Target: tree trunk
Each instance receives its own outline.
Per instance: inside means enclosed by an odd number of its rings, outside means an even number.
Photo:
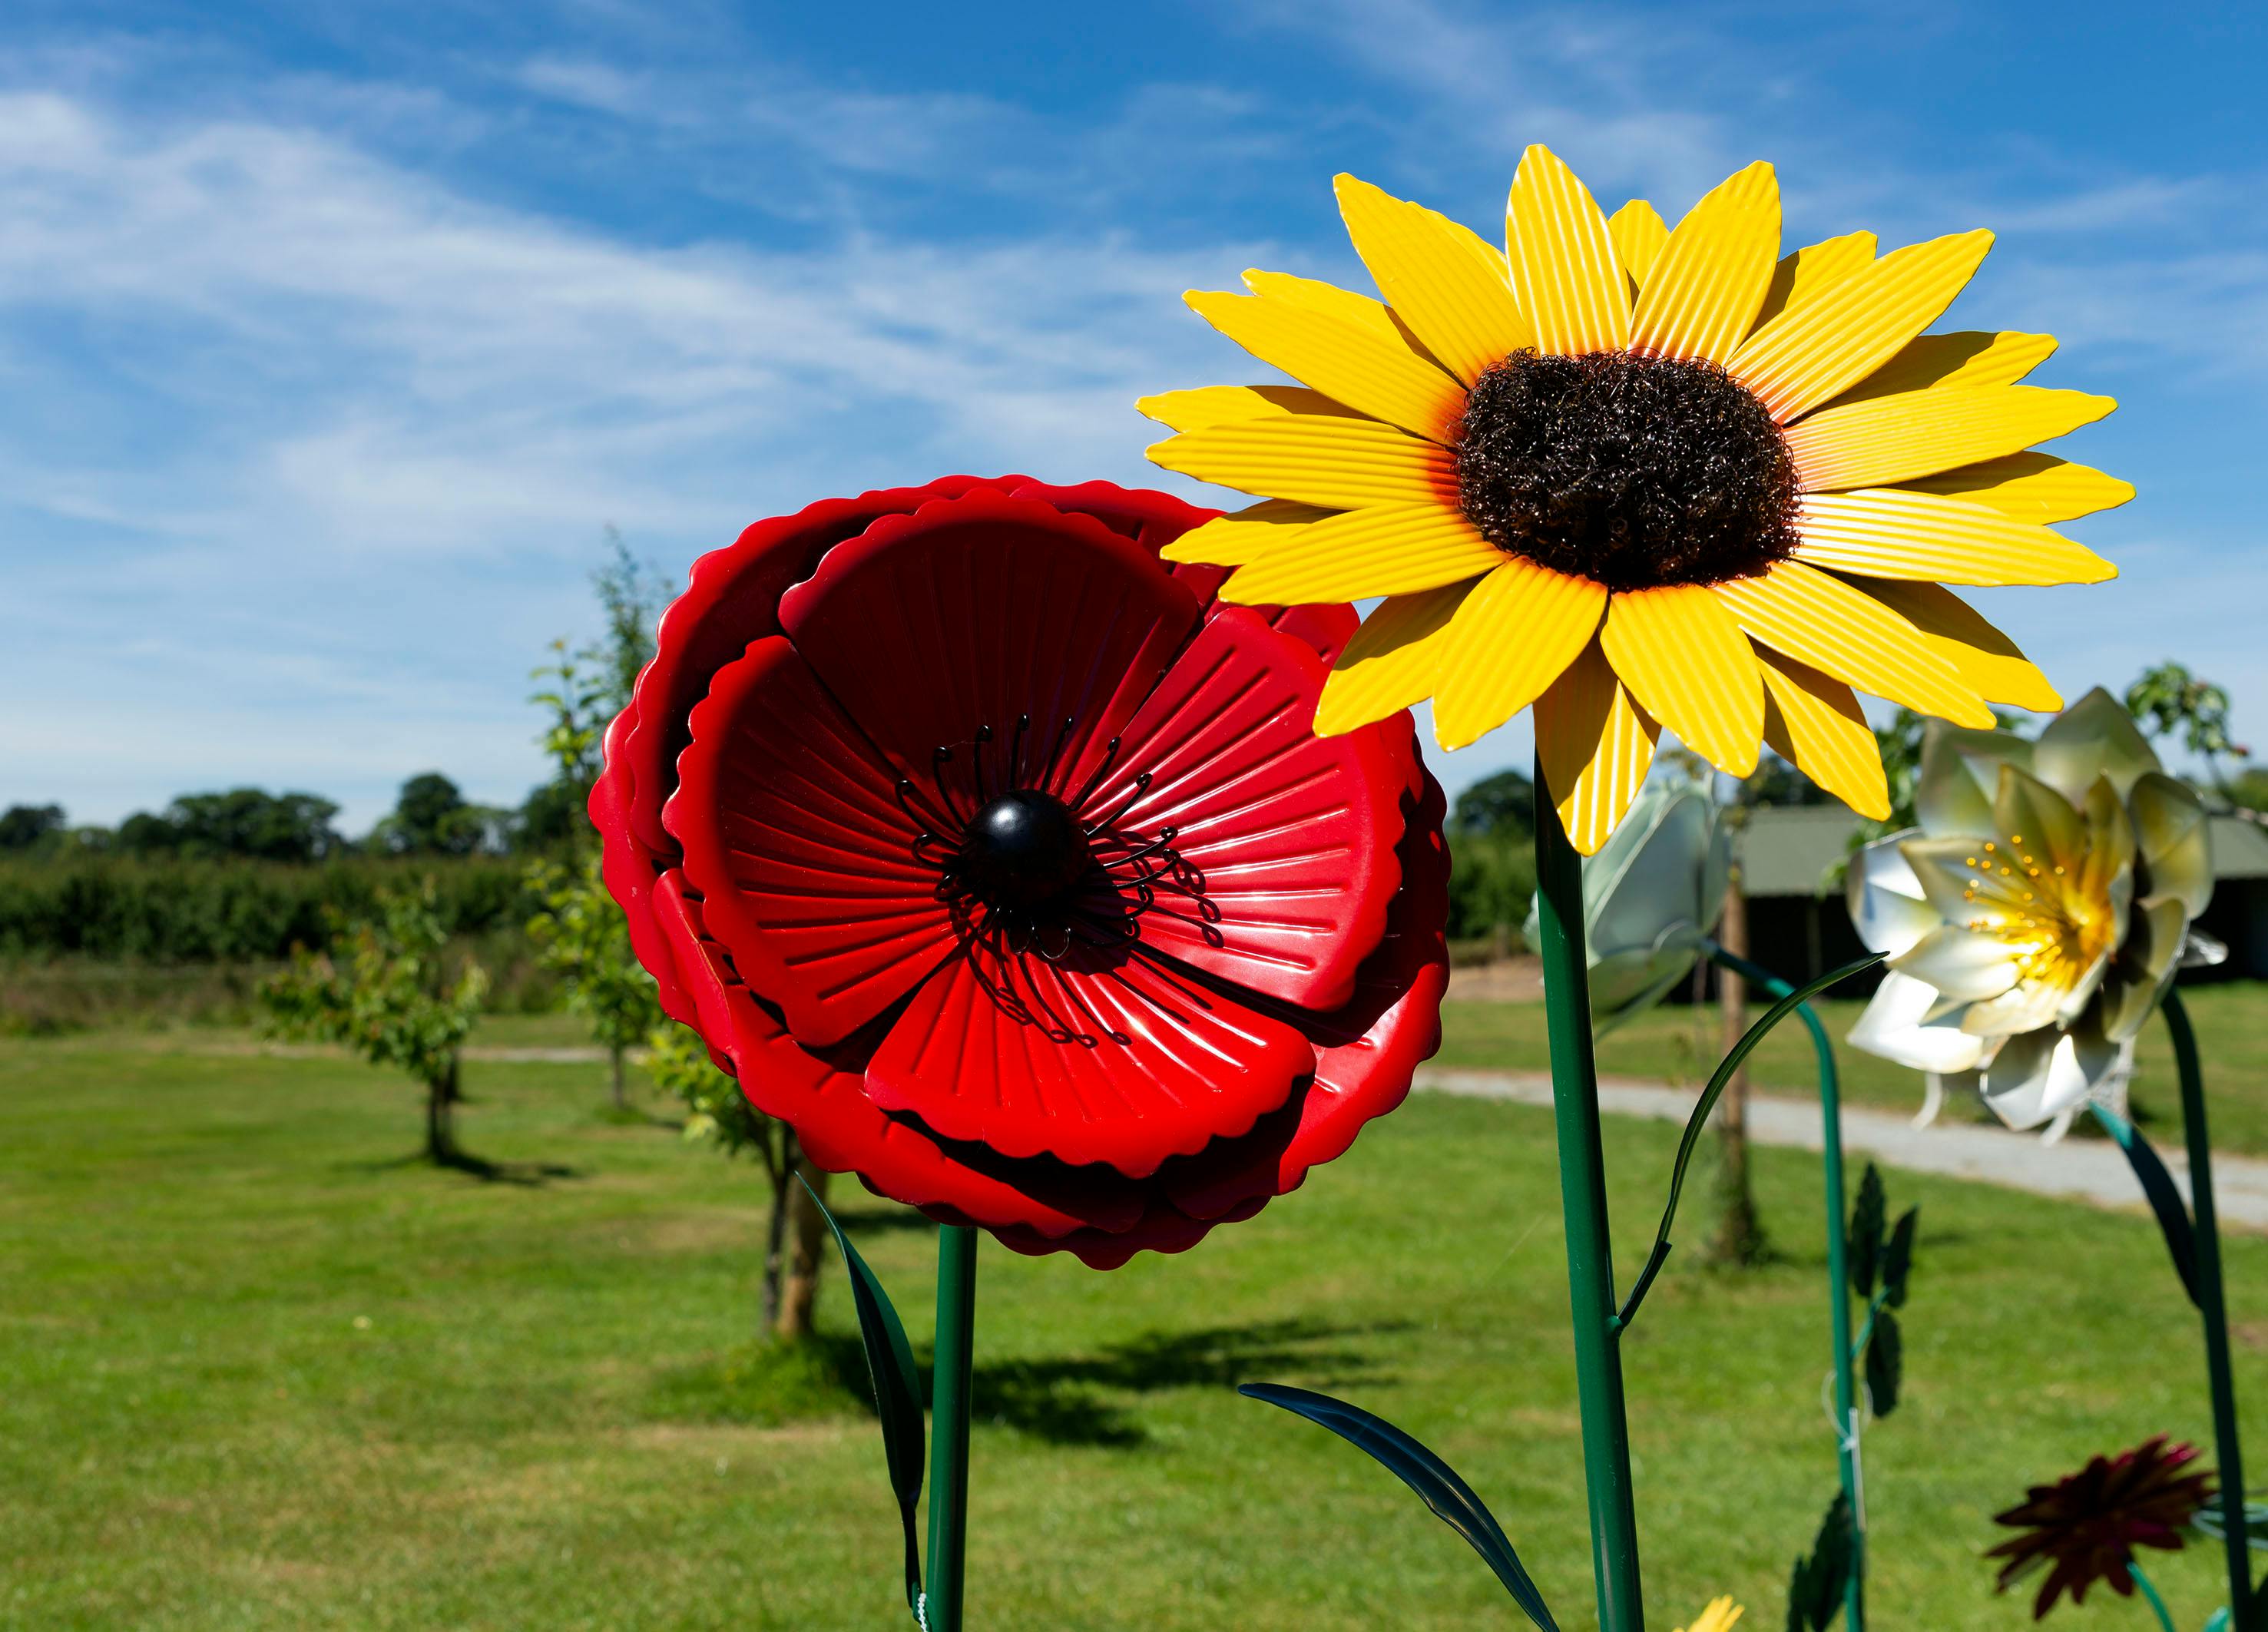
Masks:
[[[427,1084],[425,1158],[438,1165],[452,1165],[461,1158],[453,1134],[453,1107],[458,1099],[458,1058],[453,1052],[441,1076]]]
[[[777,1160],[768,1164],[770,1196],[762,1283],[759,1338],[777,1333],[780,1323],[784,1242],[792,1195],[795,1188],[796,1143],[792,1133],[781,1128],[781,1153]]]
[[[1719,1160],[1718,1169],[1719,1220],[1707,1252],[1713,1261],[1727,1265],[1754,1265],[1766,1257],[1767,1246],[1753,1195],[1746,1124],[1749,1086],[1745,1065],[1734,1074],[1718,1104],[1714,1120],[1719,1139]],[[1728,952],[1746,958],[1749,949],[1746,901],[1738,865],[1729,871],[1718,941]],[[1721,1049],[1728,1053],[1748,1029],[1747,986],[1740,976],[1720,969]]]
[[[813,1335],[818,1284],[827,1232],[825,1219],[799,1184],[789,1188],[787,1261],[774,1334],[784,1342],[803,1342]],[[819,1195],[824,1196],[828,1175],[798,1157],[796,1170]]]
[[[615,1110],[620,1111],[627,1108],[625,1077],[625,1049],[621,1044],[610,1046],[611,1084],[612,1105]]]

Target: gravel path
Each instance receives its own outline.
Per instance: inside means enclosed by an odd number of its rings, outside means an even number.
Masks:
[[[2072,1137],[2049,1147],[2032,1136],[1985,1125],[1942,1122],[1918,1128],[1904,1115],[1846,1106],[1843,1128],[1846,1150],[1873,1156],[1886,1165],[2115,1208],[2145,1208],[2143,1195],[2124,1155],[2108,1140]],[[2219,1216],[2226,1227],[2268,1231],[2268,1161],[2216,1152],[2213,1167]],[[1419,1088],[1541,1106],[1550,1104],[1550,1079],[1543,1073],[1422,1070],[1416,1079]],[[1752,1095],[1749,1110],[1749,1137],[1758,1143],[1815,1150],[1822,1149],[1822,1129],[1816,1103]],[[1606,1113],[1683,1123],[1690,1117],[1697,1092],[1641,1081],[1607,1079],[1600,1084],[1601,1107]],[[2160,1153],[2187,1197],[2188,1162],[2180,1150],[2160,1144]]]

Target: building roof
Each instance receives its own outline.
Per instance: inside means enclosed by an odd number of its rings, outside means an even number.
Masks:
[[[1830,871],[1844,859],[1863,823],[1840,805],[1760,806],[1749,812],[1745,823],[1734,830],[1734,853],[1741,866],[1744,891],[1750,898],[1815,895],[1822,892]],[[2268,827],[2248,817],[2223,814],[2212,817],[2210,831],[2216,879],[2268,878]]]

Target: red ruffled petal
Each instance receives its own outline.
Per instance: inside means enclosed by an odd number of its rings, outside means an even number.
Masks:
[[[910,1113],[945,1138],[980,1143],[1012,1158],[1047,1155],[1071,1164],[1106,1164],[1131,1177],[1148,1176],[1169,1156],[1194,1154],[1217,1137],[1244,1133],[1314,1068],[1314,1051],[1292,1027],[1128,952],[1073,945],[1059,960],[971,945],[924,984],[898,1018],[866,1070],[868,1093],[884,1108]]]
[[[1145,835],[1171,827],[1177,866],[1155,884],[1156,904],[1137,921],[1143,942],[1237,987],[1318,1011],[1336,1008],[1350,996],[1358,967],[1377,945],[1397,880],[1393,846],[1401,831],[1399,768],[1379,733],[1366,731],[1324,739],[1312,735],[1313,714],[1328,669],[1304,643],[1277,634],[1249,608],[1219,606],[1123,731],[1124,751],[1087,804],[1092,810],[1117,812],[1136,848]],[[1138,773],[1151,779],[1138,793],[1132,779]]]
[[[1096,522],[987,489],[882,520],[828,554],[810,577],[783,597],[781,625],[845,710],[910,780],[932,776],[933,751],[942,746],[975,758],[972,775],[1003,775],[1019,718],[1028,720],[1025,774],[1049,764],[1053,790],[1074,789],[1173,661],[1199,618],[1195,596],[1160,570],[1152,552]],[[976,758],[976,738],[988,728],[996,737],[987,756]]]
[[[680,788],[668,805],[665,825],[682,846],[685,877],[706,903],[704,917],[752,988],[784,1009],[796,1037],[815,1046],[840,1041],[910,992],[955,943],[953,918],[935,895],[936,871],[914,856],[920,830],[896,800],[894,774],[841,711],[786,637],[762,639],[718,673],[709,695],[691,713],[691,743],[680,759]]]

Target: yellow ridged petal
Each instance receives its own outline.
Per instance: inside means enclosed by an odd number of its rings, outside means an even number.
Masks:
[[[2010,639],[1950,591],[1933,583],[1867,579],[1854,585],[1914,623],[1927,643],[1984,700],[2043,712],[2059,710],[2063,705],[2058,693]]]
[[[1888,486],[2015,452],[2102,418],[2117,408],[2114,399],[2080,392],[2014,386],[1932,388],[1822,410],[1786,429],[1786,437],[1800,486],[1807,493]]]
[[[1587,189],[1558,157],[1539,144],[1527,148],[1515,176],[1507,203],[1507,242],[1513,283],[1520,305],[1535,334],[1537,349],[1547,355],[1570,356],[1626,347],[1632,305],[1628,283],[1602,212]]]
[[[1307,526],[1339,512],[1315,506],[1270,498],[1203,524],[1165,545],[1159,553],[1165,562],[1240,566],[1282,548]]]
[[[1725,363],[1748,336],[1772,277],[1780,234],[1780,202],[1772,166],[1759,160],[1704,195],[1670,235],[1643,284],[1633,315],[1630,348],[1659,356]]]
[[[1347,601],[1419,592],[1484,576],[1506,559],[1458,510],[1432,504],[1371,507],[1329,516],[1299,532],[1285,548],[1239,570],[1220,590],[1221,599],[1236,604],[1269,606]]]
[[[1196,430],[1213,425],[1292,413],[1353,416],[1354,411],[1317,392],[1303,386],[1219,386],[1164,393],[1139,399],[1136,405],[1138,412],[1178,431]]]
[[[1216,328],[1255,356],[1334,400],[1383,422],[1438,441],[1447,438],[1464,406],[1464,392],[1457,382],[1397,342],[1389,343],[1364,328],[1314,307],[1256,297],[1193,291],[1184,297],[1188,304]]]
[[[1918,336],[1873,373],[1835,399],[1830,407],[1942,386],[1962,386],[2015,384],[2031,372],[2053,354],[2058,343],[2052,335],[2014,332],[1994,333],[1966,331]]]
[[[1634,289],[1642,287],[1668,237],[1668,228],[1655,208],[1647,200],[1631,199],[1609,218],[1609,233],[1619,258],[1629,276]]]
[[[1836,285],[1865,268],[1874,258],[1878,242],[1874,232],[1861,231],[1803,247],[1783,257],[1775,267],[1773,277],[1756,320],[1759,327],[1785,313],[1807,305]]]
[[[1536,755],[1548,792],[1574,848],[1584,856],[1594,854],[1618,825],[1646,779],[1660,728],[1622,685],[1597,642],[1594,640],[1535,704]]]
[[[1412,594],[1389,597],[1371,613],[1338,656],[1322,689],[1313,728],[1317,736],[1340,735],[1414,705],[1433,694],[1450,621],[1478,581],[1474,580]]]
[[[1764,699],[1751,646],[1730,612],[1707,586],[1685,584],[1616,593],[1611,599],[1600,644],[1621,679],[1648,712],[1703,757],[1734,776],[1746,776],[1756,768]]]
[[[1727,364],[1733,375],[1757,394],[1774,418],[1785,423],[1834,396],[1881,366],[1940,316],[1975,272],[1993,239],[1989,231],[1951,235],[1896,251],[1760,326]]]
[[[1763,732],[1773,749],[1817,784],[1861,814],[1880,821],[1890,816],[1887,782],[1876,739],[1850,686],[1766,646],[1756,650],[1769,696]]]
[[[2073,519],[2126,503],[2135,496],[2132,485],[2088,467],[2036,452],[2023,452],[1911,480],[1899,486],[1985,504],[2015,518],[2046,525]]]
[[[1763,576],[1727,581],[1714,587],[1744,629],[1756,638],[1862,690],[1962,724],[1989,729],[1994,721],[1983,702],[1911,622],[1839,578],[1796,561],[1778,562]]]
[[[1497,727],[1539,696],[1591,640],[1605,608],[1607,592],[1594,581],[1564,575],[1524,560],[1506,560],[1474,588],[1456,612],[1441,648],[1433,710],[1435,739],[1445,748],[1462,747]]]
[[[1355,247],[1395,312],[1440,363],[1469,385],[1511,352],[1535,345],[1535,335],[1513,297],[1505,256],[1463,226],[1425,207],[1397,199],[1351,175],[1342,174],[1334,180],[1342,214]]]
[[[1306,415],[1281,415],[1211,427],[1172,437],[1145,451],[1152,462],[1167,469],[1263,496],[1279,497],[1335,510],[1431,502],[1454,508],[1457,491],[1454,458],[1447,449],[1369,420]]]
[[[1403,333],[1383,302],[1323,281],[1258,269],[1247,269],[1241,279],[1256,297],[1304,306],[1366,330],[1378,339],[1391,343],[1403,343]]]
[[[1805,495],[1796,523],[1803,540],[1795,554],[1813,565],[1878,577],[1933,580],[1968,585],[2044,585],[2102,582],[2117,576],[2117,567],[2083,546],[2043,526],[2014,520],[1986,506],[1933,494],[1870,488],[1845,493]]]

